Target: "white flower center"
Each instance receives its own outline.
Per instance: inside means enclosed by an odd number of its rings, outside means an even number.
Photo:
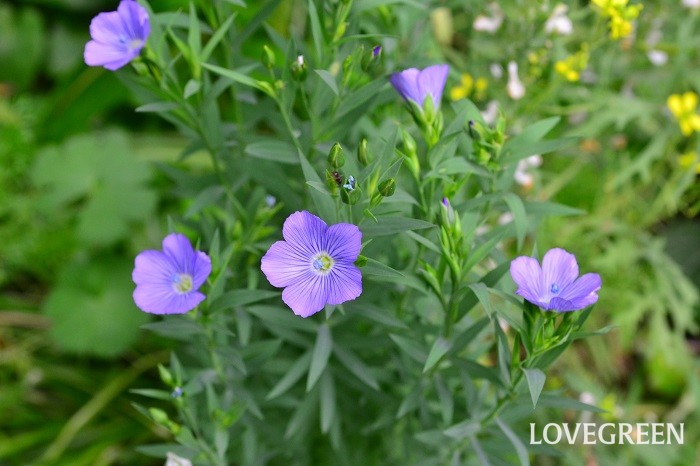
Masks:
[[[193,277],[188,274],[176,274],[173,278],[173,289],[179,294],[184,294],[192,291],[193,287]]]
[[[311,264],[315,272],[324,275],[328,274],[333,267],[335,261],[326,253],[326,252],[322,252],[313,257]]]

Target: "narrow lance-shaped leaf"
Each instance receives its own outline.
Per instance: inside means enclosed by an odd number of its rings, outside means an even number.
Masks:
[[[327,324],[323,324],[319,327],[316,341],[314,347],[310,368],[307,380],[307,393],[313,387],[325,369],[332,350],[333,343],[330,328]]]

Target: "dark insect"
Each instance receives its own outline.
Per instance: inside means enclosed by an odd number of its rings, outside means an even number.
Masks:
[[[335,170],[331,172],[331,176],[339,188],[343,183],[343,178],[341,173]]]

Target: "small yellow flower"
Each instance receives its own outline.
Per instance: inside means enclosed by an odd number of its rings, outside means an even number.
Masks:
[[[589,56],[587,43],[583,43],[580,50],[574,54],[566,58],[555,63],[555,71],[566,79],[571,82],[577,82],[580,78],[580,73],[587,67]]]
[[[474,92],[475,99],[482,100],[485,96],[485,92],[488,87],[488,81],[482,77],[475,80],[470,74],[466,73],[461,76],[460,84],[457,85],[451,88],[450,95],[451,100],[455,101],[467,98]]]
[[[680,156],[678,160],[681,168],[686,169],[693,169],[696,173],[700,174],[700,160],[697,153],[693,151],[687,153]]]
[[[683,136],[689,136],[695,131],[700,131],[700,115],[695,113],[698,103],[698,95],[690,91],[683,94],[674,94],[668,97],[667,103],[668,107],[678,122]]]
[[[626,37],[632,34],[634,28],[632,23],[639,15],[643,7],[643,4],[628,5],[629,0],[592,0],[592,3],[596,5],[601,10],[602,16],[609,18],[610,37],[615,40]]]

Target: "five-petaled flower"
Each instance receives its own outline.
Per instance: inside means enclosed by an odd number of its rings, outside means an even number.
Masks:
[[[134,301],[139,308],[145,312],[156,314],[183,314],[193,309],[205,299],[205,295],[198,291],[211,272],[211,260],[205,253],[194,250],[190,242],[184,235],[174,233],[165,237],[162,243],[163,251],[147,250],[137,255],[132,277],[137,286],[133,294]]]
[[[510,267],[510,273],[514,281],[518,286],[516,293],[535,305],[543,309],[562,312],[580,310],[598,301],[598,292],[602,284],[600,276],[595,273],[588,273],[578,278],[579,270],[578,265],[574,255],[560,248],[555,248],[548,251],[543,258],[541,268],[538,261],[532,257],[522,256],[512,260]]]
[[[137,57],[144,46],[150,33],[150,24],[148,14],[145,8],[140,5],[134,0],[121,0],[116,11],[99,13],[92,21],[90,25],[90,32],[92,39],[85,45],[84,56],[85,63],[90,66],[102,66],[107,69],[114,71],[124,66]]]
[[[306,211],[298,211],[288,217],[283,226],[283,234],[284,240],[275,242],[263,257],[261,263],[261,269],[273,286],[284,288],[282,299],[297,315],[308,317],[322,310],[326,304],[336,305],[357,298],[362,292],[361,272],[354,264],[361,250],[361,232],[357,226],[345,223],[336,224],[329,226],[318,217]]]
[[[449,65],[434,65],[421,70],[414,68],[410,68],[398,73],[391,74],[390,81],[393,86],[406,101],[415,103],[418,107],[422,108],[427,97],[431,97],[433,109],[439,108],[447,78],[449,71]]]

